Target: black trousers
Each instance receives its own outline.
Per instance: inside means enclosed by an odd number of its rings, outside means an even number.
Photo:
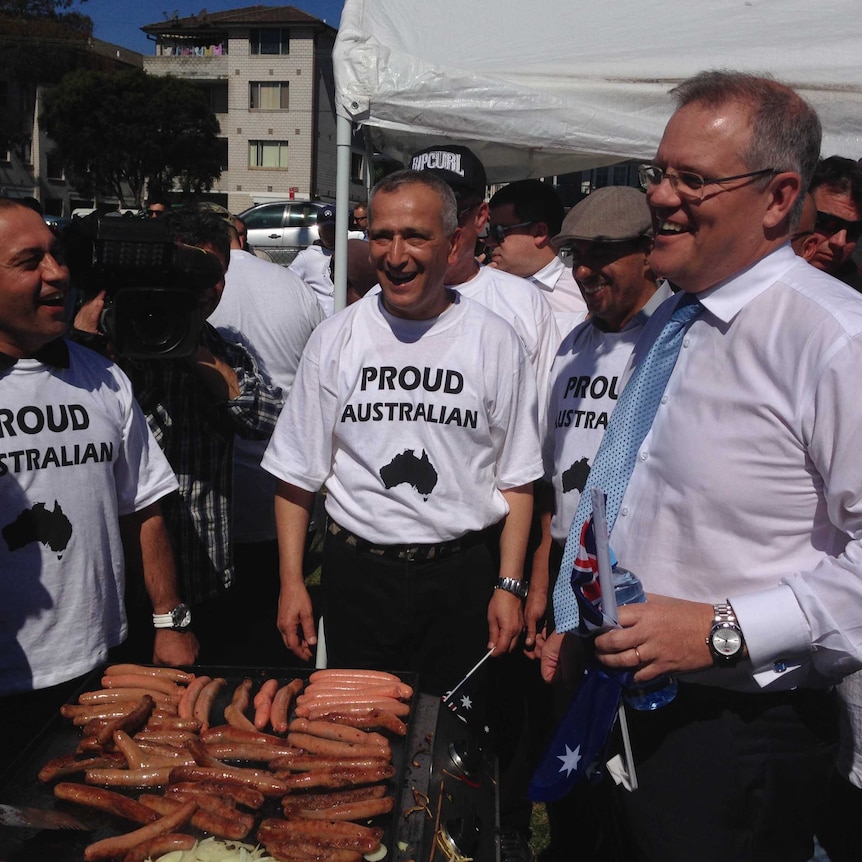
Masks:
[[[815,689],[772,694],[744,694],[681,683],[676,701],[652,713],[627,712],[640,788],[632,793],[616,788],[616,798],[628,847],[621,859],[651,862],[807,862],[812,855],[815,823],[824,803],[837,740],[837,711],[834,693]]]
[[[424,562],[390,559],[357,549],[328,534],[324,545],[322,579],[322,608],[329,666],[418,672],[421,691],[439,696],[452,688],[487,651],[488,637],[487,609],[498,574],[495,531],[490,530],[487,540],[443,559]],[[471,681],[476,685],[486,679],[487,663]]]

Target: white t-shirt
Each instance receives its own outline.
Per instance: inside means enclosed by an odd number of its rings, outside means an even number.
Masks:
[[[564,338],[551,371],[548,423],[543,443],[545,477],[554,489],[555,510],[551,525],[552,538],[564,545],[592,462],[622,388],[622,380],[630,354],[648,318],[659,305],[672,294],[664,282],[647,303],[620,332],[612,333],[603,331],[589,321],[582,323]]]
[[[178,488],[176,480],[133,397],[129,381],[118,367],[90,350],[70,343],[70,368],[57,368],[26,358],[0,374],[0,626],[0,695],[55,685],[89,671],[106,657],[107,649],[123,641],[127,631],[123,604],[124,560],[118,517],[138,511]]]
[[[267,377],[279,386],[286,395],[290,391],[304,346],[314,328],[325,316],[312,291],[296,274],[284,267],[261,260],[241,250],[231,251],[224,292],[218,305],[208,320],[227,341],[242,343]],[[248,440],[237,436],[234,441],[233,536],[235,542],[257,542],[275,539],[275,529],[273,503],[275,484],[273,477],[259,466],[267,444],[267,440]]]
[[[314,492],[326,484],[328,513],[339,524],[370,542],[381,544],[432,543],[453,539],[498,523],[509,510],[500,491],[530,483],[541,475],[534,382],[520,342],[510,326],[480,306],[453,293],[455,300],[441,316],[428,321],[408,321],[386,314],[379,295],[356,303],[323,322],[310,337],[293,387],[263,460],[263,467],[285,481]]]
[[[332,258],[333,250],[319,245],[312,245],[300,251],[291,263],[288,268],[295,273],[313,290],[325,316],[330,316],[334,310],[334,285],[332,277]]]
[[[535,374],[539,404],[539,415],[540,427],[544,427],[548,398],[548,385],[550,370],[560,342],[560,334],[556,325],[552,309],[542,294],[527,280],[489,266],[481,266],[477,274],[468,281],[458,285],[450,285],[458,292],[491,310],[512,326],[522,341]]]

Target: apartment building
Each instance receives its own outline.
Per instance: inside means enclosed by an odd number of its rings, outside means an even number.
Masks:
[[[253,6],[238,9],[169,20],[141,28],[155,41],[155,55],[144,58],[144,70],[151,74],[176,76],[192,80],[204,89],[220,124],[223,145],[222,174],[209,196],[237,213],[254,204],[274,200],[336,199],[336,120],[332,53],[337,30],[315,17],[290,6]],[[363,199],[362,156],[358,150],[352,161],[351,200]]]

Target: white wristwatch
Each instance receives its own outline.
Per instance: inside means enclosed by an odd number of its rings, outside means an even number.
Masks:
[[[191,624],[192,617],[190,608],[184,603],[180,603],[173,609],[169,612],[164,614],[153,614],[153,624],[156,629],[163,628],[181,632],[187,631]]]

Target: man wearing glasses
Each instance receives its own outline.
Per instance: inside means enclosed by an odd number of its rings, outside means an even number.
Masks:
[[[698,859],[805,862],[812,856],[814,823],[825,801],[837,733],[832,685],[862,665],[862,468],[857,449],[862,410],[856,391],[862,359],[862,299],[794,255],[789,242],[819,155],[821,132],[817,115],[795,92],[776,82],[734,72],[704,72],[673,89],[678,105],[666,128],[653,163],[641,170],[655,231],[650,267],[681,291],[652,315],[632,355],[632,372],[591,469],[597,475],[603,449],[626,459],[626,474],[606,482],[612,545],[621,565],[642,578],[649,601],[619,608],[620,627],[594,639],[596,656],[607,667],[634,671],[637,683],[671,672],[680,680],[675,702],[651,713],[628,713],[639,789],[618,794],[622,828],[636,848],[628,858],[682,862]],[[624,403],[655,417],[629,436],[634,446],[614,446],[610,428],[632,415]],[[568,582],[561,577],[553,601],[558,630],[572,630]],[[650,388],[637,367],[656,369],[655,355],[662,354],[666,384]],[[560,646],[556,635],[542,657],[549,677]]]
[[[854,160],[837,156],[832,156],[819,162],[809,190],[816,206],[816,216],[812,234],[820,240],[810,260],[812,265],[831,274],[858,290],[862,290],[862,278],[852,256],[862,231],[862,171]]]
[[[490,219],[488,235],[485,241],[490,253],[490,265],[528,280],[540,290],[552,308],[561,335],[568,333],[586,317],[587,309],[570,267],[561,260],[552,244],[552,238],[559,233],[565,213],[562,203],[551,185],[534,178],[511,183],[498,191],[489,201]]]

